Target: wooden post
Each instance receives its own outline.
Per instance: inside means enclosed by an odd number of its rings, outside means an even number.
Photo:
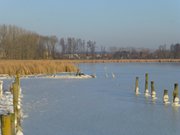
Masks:
[[[11,114],[6,114],[8,115],[2,115],[0,116],[1,118],[1,134],[4,135],[12,135],[11,128]]]
[[[16,132],[15,127],[15,114],[13,112],[11,115],[11,129],[12,135],[16,135],[15,132],[16,134],[15,130]]]
[[[12,88],[13,92],[13,100],[14,114],[14,118],[15,128],[15,132],[16,134],[17,126],[17,120],[18,106],[18,90],[16,82],[15,81],[12,85],[13,90]]]
[[[139,93],[139,77],[136,77],[135,88],[135,94],[138,95]]]
[[[166,103],[170,103],[169,102],[168,89],[167,91],[165,88],[163,96],[163,103],[168,104]]]
[[[15,82],[16,82],[18,87],[20,88],[20,76],[18,72],[16,75]]]
[[[14,112],[14,117],[15,129],[15,133],[17,133],[20,129],[22,132],[21,125],[21,118],[20,113],[20,109],[19,105],[20,106],[19,102],[20,94],[20,82],[19,75],[17,75],[17,78],[16,76],[15,81],[12,86],[13,88],[12,92],[13,90],[13,98]]]
[[[176,82],[174,85],[173,98],[173,103],[174,105],[178,105],[179,103],[178,90],[178,84]]]
[[[19,94],[18,87],[16,82],[14,82],[13,85],[13,98],[14,112],[17,112],[15,111],[16,109],[16,108],[18,105]]]
[[[0,97],[2,97],[3,93],[3,81],[0,80]]]
[[[144,91],[145,95],[145,96],[149,96],[148,83],[148,73],[146,73],[145,76],[145,93]]]
[[[156,94],[154,86],[154,81],[151,81],[151,96],[152,98],[156,98]]]

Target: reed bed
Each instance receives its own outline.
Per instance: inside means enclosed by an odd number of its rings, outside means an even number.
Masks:
[[[0,63],[0,74],[7,74],[11,76],[11,75],[15,75],[17,72],[21,74],[22,75],[27,75],[44,74],[52,74],[60,72],[76,72],[77,70],[77,66],[76,68],[75,64],[74,64],[69,61],[67,62],[63,61],[49,60],[1,60]]]

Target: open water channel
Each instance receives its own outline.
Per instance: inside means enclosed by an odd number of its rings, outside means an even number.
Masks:
[[[38,78],[26,79],[21,79],[21,85],[24,97],[23,98],[23,107],[24,113],[27,117],[23,121],[22,125],[23,127],[24,135],[180,135],[180,108],[174,107],[170,104],[165,106],[162,102],[163,90],[168,88],[168,92],[171,102],[172,100],[172,92],[174,87],[174,83],[180,83],[180,64],[176,63],[103,63],[101,64],[80,64],[79,67],[84,73],[91,74],[96,74],[97,78],[89,79],[42,79]],[[153,103],[150,98],[145,98],[143,92],[144,92],[145,74],[147,71],[149,74],[149,85],[151,80],[154,81],[158,99]],[[135,96],[134,92],[135,86],[135,77],[139,76],[139,84],[141,95]]]

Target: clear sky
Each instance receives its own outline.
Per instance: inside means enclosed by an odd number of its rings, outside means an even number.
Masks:
[[[0,24],[11,24],[19,26],[26,29],[45,35],[56,35],[58,38],[63,37],[70,37],[70,36],[87,40],[95,40],[99,46],[108,46],[131,47],[135,47],[156,48],[160,45],[180,42],[180,0],[0,0]]]

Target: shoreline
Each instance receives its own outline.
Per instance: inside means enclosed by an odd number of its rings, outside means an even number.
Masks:
[[[65,60],[66,62],[70,61],[68,62],[77,63],[180,63],[180,59],[116,59],[112,60]]]
[[[58,74],[50,74],[52,75],[48,74],[42,74],[26,75],[21,75],[20,78],[23,79],[85,79],[96,78],[91,75],[85,74],[86,75],[77,76],[75,72],[74,73],[73,75],[72,72],[68,72],[70,73],[60,74],[62,73]],[[8,79],[12,79],[16,76],[10,76],[7,74],[0,74],[0,80]]]
[[[151,62],[149,63],[154,62],[180,62],[180,59],[62,59],[48,60],[44,59],[43,61],[43,59],[37,60],[16,60],[2,59],[4,60],[0,60],[0,64],[2,62],[9,62],[7,61],[12,62],[43,62],[41,61],[46,62],[57,62],[66,63],[64,64],[69,63],[111,63],[115,62],[113,63],[119,62],[119,63],[123,62],[121,63],[140,62]]]

